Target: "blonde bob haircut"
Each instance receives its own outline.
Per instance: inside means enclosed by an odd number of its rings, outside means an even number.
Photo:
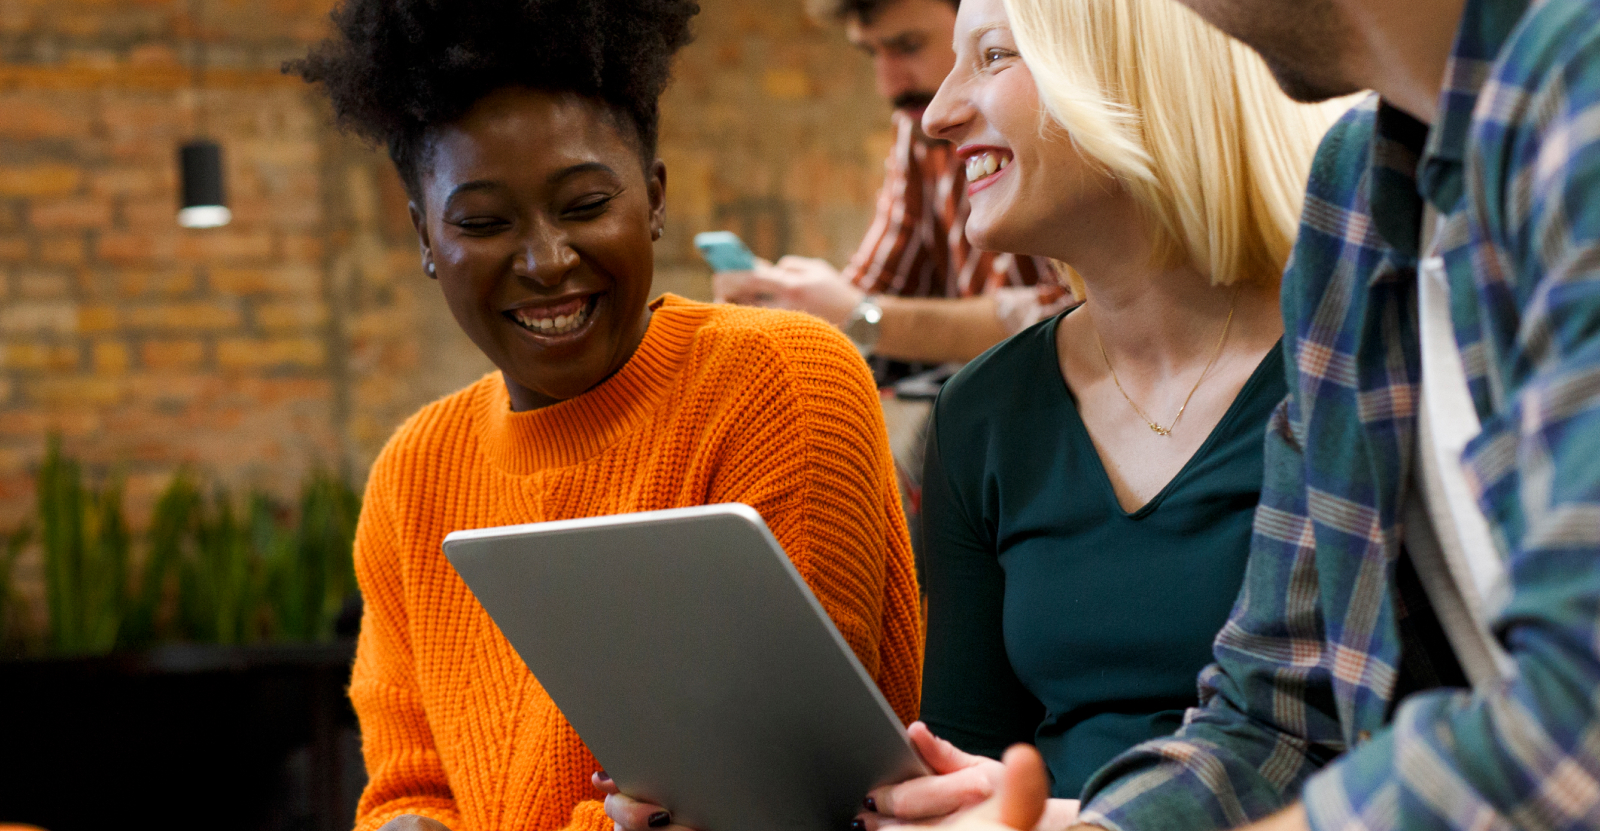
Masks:
[[[1207,274],[1215,286],[1246,280],[1279,281],[1294,240],[1312,155],[1329,122],[1326,108],[1296,104],[1283,94],[1260,58],[1173,0],[1003,0],[1018,48],[1038,87],[1043,132],[1064,131],[1088,160],[1103,167],[1122,184],[1156,225],[1158,266],[1173,267],[1187,263]],[[1064,268],[1078,297],[1085,296],[1080,276]]]

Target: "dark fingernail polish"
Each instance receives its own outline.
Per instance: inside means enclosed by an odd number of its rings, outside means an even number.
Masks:
[[[659,828],[667,826],[671,823],[671,816],[669,812],[664,811],[660,811],[651,815],[647,821],[647,825],[652,828]]]
[[[866,831],[866,824],[861,818],[854,818],[850,824],[850,831]]]
[[[611,781],[611,778],[607,772],[603,770],[599,770],[597,773],[598,778],[603,781]]]
[[[863,798],[863,804],[866,810],[870,812],[876,813],[878,809],[874,798],[870,795]]]

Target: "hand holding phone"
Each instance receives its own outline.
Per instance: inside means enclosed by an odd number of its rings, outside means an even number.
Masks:
[[[694,243],[702,256],[715,272],[734,271],[749,271],[755,268],[755,256],[736,234],[728,231],[712,231],[697,234],[694,239]]]

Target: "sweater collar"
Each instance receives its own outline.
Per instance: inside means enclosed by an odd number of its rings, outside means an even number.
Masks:
[[[513,475],[528,475],[543,470],[576,464],[593,457],[635,428],[658,404],[685,363],[695,334],[713,308],[668,294],[651,303],[652,315],[645,335],[635,353],[616,374],[577,397],[529,412],[513,412],[503,378],[497,372],[479,400],[485,450],[491,461],[502,470]]]

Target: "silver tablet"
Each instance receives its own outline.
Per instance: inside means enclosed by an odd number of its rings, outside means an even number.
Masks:
[[[678,824],[709,831],[843,831],[870,789],[926,772],[895,714],[759,516],[745,504],[720,505],[455,532],[443,542],[445,555],[623,793],[665,806]]]

